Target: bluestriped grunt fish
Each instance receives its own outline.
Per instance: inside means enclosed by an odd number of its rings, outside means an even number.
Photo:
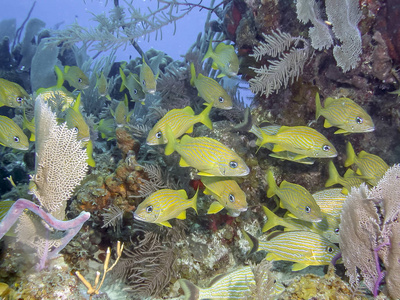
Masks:
[[[346,195],[348,194],[352,187],[358,187],[364,182],[365,182],[364,178],[362,176],[358,176],[352,169],[348,169],[342,178],[339,174],[333,162],[331,160],[329,163],[329,177],[325,184],[325,187],[329,187],[335,185],[335,184],[339,184],[343,186],[341,192]]]
[[[287,182],[283,180],[279,187],[276,183],[272,172],[269,170],[266,177],[269,187],[268,186],[267,196],[270,197],[277,195],[280,199],[281,208],[282,207],[288,210],[296,217],[302,220],[313,222],[318,222],[322,220],[322,216],[321,211],[319,207],[310,193],[303,187],[299,185]]]
[[[232,100],[228,93],[225,90],[218,82],[211,78],[203,75],[201,73],[196,77],[196,72],[193,63],[191,63],[191,78],[190,83],[197,88],[199,96],[203,98],[206,102],[212,104],[214,107],[227,110],[232,109],[233,105]]]
[[[185,190],[160,189],[149,196],[141,203],[139,205],[134,213],[134,218],[145,222],[154,223],[169,227],[173,226],[167,221],[173,218],[186,219],[186,209],[192,207],[197,213],[197,203],[198,189],[193,198],[189,199]]]
[[[239,186],[235,180],[223,177],[218,177],[202,176],[201,181],[207,189],[204,190],[204,194],[213,196],[217,200],[212,203],[207,213],[210,214],[214,214],[220,211],[224,208],[228,211],[229,215],[235,217],[239,216],[241,212],[246,211],[248,206],[246,199],[246,195],[242,189]]]
[[[378,156],[364,151],[361,151],[357,156],[350,142],[348,142],[346,146],[346,150],[347,158],[345,162],[345,166],[347,167],[353,164],[355,164],[358,168],[356,172],[357,174],[362,176],[369,184],[373,186],[377,185],[379,181],[384,175],[389,168],[386,162]]]
[[[130,96],[133,102],[134,101],[141,102],[141,104],[144,104],[144,100],[146,96],[142,89],[142,87],[139,82],[140,80],[138,75],[130,72],[129,73],[127,77],[121,67],[120,69],[119,67],[121,79],[122,81],[121,86],[119,91],[121,92],[126,88],[128,89]]]
[[[29,94],[18,84],[7,80],[2,78],[0,78],[0,107],[5,106],[17,108],[22,106],[24,102],[30,98]]]
[[[77,132],[77,139],[85,143],[89,141],[90,139],[90,130],[79,108],[80,108],[81,98],[81,92],[77,97],[77,98],[73,106],[67,109],[66,114],[65,120],[69,129],[75,129]]]
[[[89,87],[89,80],[88,78],[81,69],[77,66],[64,66],[64,70],[63,71],[57,66],[55,66],[55,71],[57,75],[57,87],[61,87],[63,84],[65,79],[69,84],[69,85],[79,90],[83,90]]]
[[[271,143],[274,144],[272,151],[275,152],[287,151],[299,154],[293,159],[294,161],[308,157],[317,158],[337,157],[337,152],[334,146],[320,133],[314,129],[304,126],[297,126],[289,127],[283,125],[275,135],[269,135],[261,131],[262,139],[259,145],[262,146],[267,143]]]
[[[156,91],[156,86],[157,82],[156,82],[159,75],[159,72],[155,75],[152,69],[146,62],[143,56],[142,58],[142,64],[140,68],[139,81],[140,84],[144,93],[154,94]]]
[[[228,45],[222,42],[217,45],[215,51],[213,51],[212,44],[212,39],[210,39],[209,46],[207,51],[202,61],[206,60],[208,58],[212,58],[213,61],[212,68],[216,70],[218,69],[222,72],[217,76],[219,78],[225,76],[231,77],[237,75],[239,70],[239,61],[236,53],[232,45]]]
[[[193,125],[199,122],[203,123],[206,126],[210,129],[212,129],[212,123],[209,118],[209,114],[212,107],[213,106],[209,105],[198,115],[195,115],[193,109],[189,106],[182,109],[173,109],[168,112],[158,121],[150,131],[147,138],[147,144],[150,145],[164,144],[168,141],[165,135],[165,129],[166,125],[169,125],[172,131],[175,138],[179,138],[181,136],[185,133],[191,133],[193,130]]]
[[[181,167],[193,167],[200,171],[198,174],[204,176],[245,176],[249,174],[249,168],[240,156],[226,146],[212,138],[202,137],[193,138],[187,135],[183,136],[179,143],[176,140],[171,129],[168,124],[166,127],[166,135],[168,142],[165,149],[165,154],[169,155],[176,151],[181,155],[181,159],[179,163]]]
[[[255,252],[264,250],[268,252],[265,260],[272,261],[282,260],[295,262],[291,269],[294,271],[299,271],[309,266],[326,265],[330,264],[335,255],[340,251],[336,245],[319,234],[309,231],[288,231],[284,232],[276,231],[268,235],[266,241],[260,240],[245,232],[244,233],[244,237],[249,241],[251,249],[250,254]]]
[[[95,88],[97,88],[98,92],[101,97],[105,97],[107,100],[111,101],[111,98],[108,92],[108,82],[103,72],[102,71],[99,77],[96,73],[97,80],[96,78],[96,83]]]
[[[0,116],[0,145],[20,150],[29,150],[29,142],[27,137],[19,126],[11,119],[5,116]]]
[[[374,124],[371,118],[367,112],[352,100],[348,98],[342,98],[336,99],[329,97],[325,100],[324,106],[323,108],[320,101],[319,92],[316,95],[316,121],[321,115],[325,117],[324,128],[335,127],[341,128],[334,133],[337,134],[344,134],[366,132],[370,132],[374,130]]]

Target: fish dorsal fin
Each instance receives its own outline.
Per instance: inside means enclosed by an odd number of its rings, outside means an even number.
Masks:
[[[300,159],[308,158],[308,156],[307,155],[300,154],[296,155],[293,159],[293,161],[302,160]]]
[[[182,167],[190,167],[190,166],[181,156],[180,162],[179,160],[179,165]]]
[[[297,263],[299,262],[295,263],[294,263],[292,267],[292,271],[298,271],[302,270],[307,267],[308,267],[308,265],[303,263]]]
[[[365,152],[367,151],[362,150],[358,155],[358,158],[362,158],[368,155],[370,153]]]
[[[185,220],[186,218],[186,210],[183,210],[176,218],[178,219]]]
[[[218,201],[214,201],[210,206],[210,207],[207,212],[207,214],[215,214],[222,210],[223,208],[224,210],[224,206],[219,203]]]
[[[324,127],[327,128],[333,127],[332,126],[328,120],[326,118],[324,122]]]
[[[162,221],[164,222],[157,223],[167,227],[172,228],[171,224],[167,221]]]
[[[179,189],[181,190],[177,190],[177,192],[181,198],[185,199],[189,199],[188,198],[186,191],[183,189]]]
[[[193,110],[190,106],[186,106],[186,107],[182,109],[182,113],[183,112],[187,113],[191,115],[195,115],[194,111]]]

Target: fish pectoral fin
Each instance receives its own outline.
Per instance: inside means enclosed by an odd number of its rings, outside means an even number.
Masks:
[[[270,252],[270,253],[267,254],[265,258],[268,261],[274,261],[283,260],[275,254]]]
[[[333,127],[332,126],[328,120],[326,118],[324,122],[324,127],[327,128]]]
[[[361,175],[363,175],[360,169],[359,168],[356,170],[356,174]]]
[[[275,144],[272,150],[274,152],[279,152],[287,150],[281,146],[277,144]]]
[[[294,219],[298,219],[293,213],[289,212],[288,212],[284,215],[286,216]]]
[[[190,166],[181,156],[180,162],[179,160],[179,165],[182,167],[190,167]]]
[[[219,201],[214,201],[210,206],[210,207],[207,212],[207,214],[215,214],[222,210],[225,207],[218,202]]]
[[[171,228],[172,228],[171,224],[167,221],[162,221],[164,222],[157,223],[163,226],[165,226]]]
[[[308,156],[300,154],[296,155],[293,159],[293,161],[295,161],[303,159],[308,157]]]
[[[217,77],[217,78],[221,78],[227,75],[223,73],[220,73]]]
[[[302,270],[307,267],[308,267],[308,265],[303,263],[295,263],[294,265],[293,263],[292,270],[293,271],[298,271]]]
[[[183,210],[176,218],[181,220],[185,220],[186,218],[186,210]]]
[[[197,174],[201,176],[216,176],[212,174],[211,173],[203,172],[198,172]]]
[[[342,129],[338,129],[338,130],[333,133],[336,134],[348,134],[350,133],[346,130]]]

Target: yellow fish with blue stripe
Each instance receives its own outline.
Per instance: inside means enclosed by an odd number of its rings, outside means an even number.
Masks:
[[[123,101],[119,101],[119,102],[114,112],[111,109],[111,113],[115,120],[117,127],[122,127],[127,124],[129,123],[130,117],[133,113],[134,111],[129,112],[129,103],[126,93],[125,96],[125,100]]]
[[[223,42],[219,43],[214,52],[212,46],[212,40],[210,40],[209,46],[207,51],[202,61],[206,60],[208,58],[212,58],[213,61],[212,68],[216,70],[218,69],[222,72],[217,76],[219,78],[225,76],[231,77],[238,75],[239,65],[239,61],[236,53],[232,45],[227,45]]]
[[[77,139],[80,141],[84,142],[84,143],[89,141],[90,139],[90,130],[82,114],[79,109],[80,105],[81,94],[79,94],[72,108],[71,107],[67,109],[65,120],[69,129],[73,129],[77,130]]]
[[[144,93],[154,94],[156,91],[156,82],[159,75],[159,71],[155,76],[153,71],[150,67],[146,62],[143,56],[142,58],[142,64],[140,68],[139,80],[139,84],[140,84]]]
[[[193,132],[193,125],[199,122],[202,123],[210,129],[212,129],[212,123],[209,118],[209,114],[212,107],[213,106],[209,105],[198,115],[195,115],[193,109],[189,106],[182,109],[173,109],[167,112],[154,126],[149,133],[146,141],[148,145],[153,145],[164,144],[168,141],[165,135],[165,129],[166,125],[169,125],[172,131],[175,138],[179,138],[181,136],[185,133],[189,133]]]
[[[92,140],[89,140],[87,143],[86,148],[86,152],[88,159],[85,161],[87,162],[89,166],[94,167],[96,166],[95,159],[94,161],[93,154],[93,144]]]
[[[63,84],[65,79],[69,84],[69,85],[79,90],[83,90],[89,87],[89,80],[88,78],[80,68],[76,66],[65,66],[63,72],[58,66],[54,66],[57,77],[57,87],[61,87]]]
[[[226,300],[233,299],[247,299],[246,296],[250,295],[251,291],[250,288],[256,285],[255,276],[251,266],[242,266],[223,274],[218,275],[212,279],[209,287],[205,288],[201,288],[186,279],[179,279],[179,283],[185,294],[185,300],[202,300],[217,299],[221,300],[226,299]],[[279,295],[283,290],[282,285],[278,283],[277,285],[272,285],[269,292],[270,295]],[[258,281],[262,281],[261,286],[267,286],[273,279],[269,278],[269,273],[265,272],[263,278],[257,278]]]
[[[320,100],[319,93],[316,93],[316,121],[321,115],[325,117],[324,128],[335,127],[341,128],[334,133],[337,134],[344,134],[368,132],[374,131],[374,124],[372,119],[367,112],[352,100],[348,98],[342,98],[336,99],[328,97],[324,102],[325,107],[322,107]]]
[[[333,188],[329,189],[325,189],[321,191],[312,194],[313,197],[323,213],[329,214],[337,218],[340,218],[344,201],[345,201],[347,196],[342,193],[342,188]]]
[[[22,106],[24,102],[30,98],[29,94],[18,84],[7,80],[2,78],[0,78],[0,107],[5,106],[17,108]]]
[[[227,209],[229,215],[235,217],[239,216],[241,212],[247,211],[248,205],[246,199],[246,195],[242,189],[239,186],[236,181],[232,179],[228,179],[224,177],[210,177],[202,176],[201,181],[207,189],[204,190],[204,194],[213,196],[217,200],[212,203],[207,213],[209,214],[213,214],[217,213],[223,209]]]
[[[249,243],[251,248],[250,254],[255,252],[264,250],[268,252],[265,260],[272,261],[277,261],[282,260],[296,262],[292,267],[292,271],[298,271],[310,266],[317,266],[330,264],[332,260],[341,250],[334,244],[319,234],[309,231],[284,231],[286,232],[276,231],[267,236],[267,241],[259,240],[249,234],[244,232],[244,236]]]
[[[193,198],[189,199],[185,190],[160,189],[149,196],[141,203],[139,205],[134,213],[134,218],[144,222],[153,223],[169,227],[172,227],[168,220],[175,218],[180,219],[186,219],[186,209],[191,207],[197,212],[197,203],[198,189]]]
[[[342,178],[339,174],[333,162],[331,160],[329,163],[329,177],[325,184],[325,187],[329,187],[335,185],[335,184],[339,184],[343,186],[342,191],[343,194],[347,195],[353,186],[358,188],[365,181],[363,177],[357,175],[352,169],[348,169]]]
[[[133,73],[129,72],[128,76],[126,76],[122,68],[120,68],[120,75],[122,82],[120,88],[120,92],[124,91],[126,87],[127,88],[131,97],[132,101],[141,102],[141,104],[144,104],[145,94],[142,89],[142,87],[139,82],[140,80],[138,75]]]
[[[268,186],[267,196],[270,198],[276,194],[280,199],[281,207],[286,209],[290,211],[293,215],[302,220],[313,222],[320,222],[322,219],[322,214],[320,209],[315,200],[312,196],[305,188],[301,186],[296,184],[290,183],[284,180],[279,187],[276,183],[272,172],[268,170],[267,177]]]
[[[0,144],[4,146],[20,150],[29,150],[29,142],[27,137],[19,126],[11,119],[5,116],[0,116]]]
[[[358,168],[356,172],[357,174],[362,176],[369,184],[373,186],[377,185],[379,181],[384,175],[389,168],[388,164],[382,159],[378,156],[364,151],[361,151],[357,156],[350,142],[348,142],[346,146],[346,150],[347,158],[345,162],[345,167],[355,164]]]
[[[190,82],[192,86],[195,86],[198,91],[199,96],[203,98],[206,102],[211,104],[217,108],[228,110],[232,109],[233,105],[232,100],[228,93],[225,90],[218,82],[211,78],[203,75],[200,73],[196,78],[196,73],[195,68],[192,62],[190,66],[191,70],[191,77]]]
[[[169,155],[176,151],[181,155],[181,159],[179,163],[181,167],[191,167],[195,168],[199,171],[198,175],[207,176],[244,176],[248,175],[250,170],[243,160],[243,159],[232,150],[214,139],[205,137],[201,137],[193,138],[187,135],[183,136],[179,143],[177,142],[169,125],[166,125],[166,135],[168,142],[165,149],[165,154]]]
[[[320,133],[314,129],[304,126],[296,126],[290,127],[283,125],[275,135],[269,135],[261,131],[262,139],[259,146],[269,143],[274,144],[272,151],[275,152],[287,151],[299,154],[292,160],[296,161],[307,157],[318,158],[324,158],[335,157],[337,156],[337,152],[334,146]]]
[[[111,98],[109,94],[108,93],[108,83],[106,78],[103,72],[102,71],[99,77],[96,73],[96,77],[97,77],[95,88],[97,88],[98,92],[101,97],[105,97],[107,100],[111,101]]]

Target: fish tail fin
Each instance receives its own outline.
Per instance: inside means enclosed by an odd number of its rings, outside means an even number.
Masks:
[[[197,188],[196,192],[192,199],[190,199],[192,203],[192,207],[196,212],[198,214],[197,208],[197,204],[198,194],[199,189]]]
[[[267,195],[270,199],[272,197],[276,194],[276,190],[278,189],[278,187],[274,178],[273,172],[272,171],[268,171],[267,176],[267,180],[268,186],[269,186],[267,191]]]
[[[207,127],[212,130],[213,127],[211,119],[209,118],[209,114],[211,110],[212,106],[213,108],[212,104],[208,104],[204,110],[199,114],[199,121]]]
[[[126,76],[122,69],[123,68],[119,68],[120,76],[122,81],[119,92],[122,92],[126,87]]]
[[[173,153],[175,151],[176,139],[174,136],[172,131],[169,125],[166,125],[166,127],[165,131],[166,137],[168,141],[166,146],[165,149],[165,155],[169,155]]]
[[[337,184],[340,176],[332,160],[331,162],[330,160],[329,165],[329,177],[325,184],[325,187],[329,187],[333,185]]]
[[[344,164],[345,167],[349,167],[350,165],[354,164],[356,159],[356,155],[353,147],[351,143],[349,141],[346,145],[346,153],[347,157]]]
[[[74,104],[73,104],[72,108],[75,112],[80,113],[79,106],[80,108],[81,100],[81,94],[80,92],[75,100]]]
[[[57,82],[56,87],[58,88],[62,87],[62,86],[64,82],[64,77],[63,72],[56,64],[54,67],[56,75],[57,75]]]
[[[263,206],[264,213],[266,214],[267,220],[267,221],[263,227],[262,232],[265,232],[276,226],[280,225],[279,220],[280,218],[265,206]]]
[[[253,236],[244,230],[242,230],[242,233],[244,237],[249,244],[251,249],[250,250],[247,254],[248,255],[250,255],[254,253],[258,250],[259,246],[259,242],[258,239]]]
[[[196,72],[195,67],[193,63],[191,63],[190,66],[191,76],[190,83],[193,87],[194,86],[194,82],[196,78]]]
[[[207,58],[212,57],[213,51],[212,44],[212,40],[211,38],[209,44],[208,49],[203,59],[202,58],[202,62],[207,59]]]
[[[322,106],[321,103],[318,91],[316,94],[315,100],[316,98],[316,120],[318,120],[319,116],[320,118]]]
[[[199,288],[194,284],[188,280],[186,279],[180,279],[178,280],[180,284],[180,285],[184,292],[185,296],[185,300],[195,300],[199,299]]]
[[[93,153],[93,144],[92,140],[89,140],[87,144],[86,151],[86,153],[88,157],[86,161],[87,162],[89,166],[94,167],[96,165],[92,155]]]

